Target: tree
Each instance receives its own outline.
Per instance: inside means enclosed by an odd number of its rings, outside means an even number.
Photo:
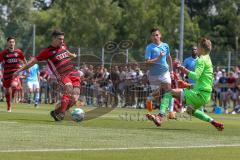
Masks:
[[[236,37],[240,37],[239,24],[240,26],[240,1],[238,0],[218,1],[220,0],[198,0],[194,1],[186,0],[186,4],[189,9],[188,11],[190,15],[192,20],[196,20],[200,27],[201,31],[201,36],[205,36],[210,38],[213,43],[213,52],[216,52],[212,56],[213,63],[218,65],[220,64],[222,65],[227,64],[227,58],[229,50],[232,54],[232,65],[238,65],[238,61],[240,58],[236,50],[236,45],[237,47],[238,42],[236,42]]]
[[[70,0],[66,1],[55,1],[49,9],[45,11],[41,11],[36,14],[34,20],[37,24],[41,18],[42,26],[40,23],[40,30],[47,32],[44,28],[47,22],[48,29],[52,29],[55,27],[60,28],[65,31],[68,36],[66,38],[67,43],[76,46],[82,46],[86,47],[91,46],[98,47],[102,47],[106,41],[115,39],[116,35],[116,25],[119,20],[120,16],[120,9],[116,3],[114,3],[110,0],[97,0],[99,1],[91,0],[83,0],[81,1]]]
[[[30,29],[31,29],[30,17],[32,10],[32,0],[11,1],[6,0],[1,0],[0,3],[0,12],[2,16],[0,16],[0,20],[2,33],[1,33],[4,38],[8,37],[9,36],[15,36],[17,39],[17,44],[20,48],[24,48],[26,49],[28,45],[31,38],[31,33]],[[6,44],[6,39],[5,42]]]
[[[119,27],[118,31],[119,39],[129,39],[133,41],[136,48],[141,48],[140,53],[143,57],[143,52],[144,48],[149,41],[150,29],[154,27],[159,27],[163,36],[163,41],[169,42],[171,50],[178,48],[179,44],[179,28],[180,6],[180,2],[176,0],[172,1],[156,0],[147,1],[149,0],[133,0],[125,1],[119,0],[120,7],[122,7],[123,11],[121,20],[118,25]],[[186,48],[189,48],[194,42],[195,44],[198,36],[199,38],[199,28],[196,22],[190,19],[187,12],[185,12],[185,37],[187,37],[184,42]],[[139,56],[139,52],[138,54],[135,56]]]
[[[194,1],[186,0],[186,4],[189,9],[188,10],[190,16],[192,20],[196,20],[199,25],[201,29],[201,35],[210,37],[213,41],[215,45],[214,49],[217,51],[223,50],[234,50],[235,46],[235,37],[240,35],[238,27],[240,24],[240,17],[239,13],[240,7],[239,9],[240,4],[239,0],[217,1],[219,0],[198,0]]]

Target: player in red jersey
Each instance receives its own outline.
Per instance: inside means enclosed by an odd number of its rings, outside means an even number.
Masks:
[[[71,59],[76,57],[76,54],[70,53],[64,46],[63,48],[64,42],[64,32],[62,32],[58,30],[54,30],[52,33],[52,41],[50,46],[42,50],[37,56],[32,59],[25,65],[15,73],[15,75],[20,74],[18,73],[32,66],[39,61],[41,61],[46,60],[51,70],[56,77],[59,83],[58,84],[62,86],[63,90],[62,96],[61,99],[60,106],[54,110],[50,112],[50,114],[54,119],[56,121],[60,121],[64,119],[65,113],[68,109],[74,105],[78,99],[80,94],[80,76],[77,70],[75,70],[73,64],[71,63]]]
[[[22,61],[25,65],[27,61],[24,56],[22,51],[19,49],[15,48],[15,39],[14,37],[10,37],[8,38],[7,39],[7,49],[6,49],[0,53],[0,62],[3,62],[3,66],[4,70],[3,75],[3,85],[6,89],[6,93],[5,93],[7,105],[7,111],[10,112],[11,112],[11,103],[12,97],[13,97],[16,90],[16,88],[19,84],[19,80],[18,82],[19,77],[14,76],[13,73],[18,70],[21,66]]]

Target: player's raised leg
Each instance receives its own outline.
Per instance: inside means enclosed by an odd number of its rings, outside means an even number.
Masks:
[[[224,128],[223,124],[219,122],[218,122],[208,115],[200,110],[199,109],[202,105],[207,103],[205,99],[202,97],[210,97],[210,92],[201,93],[193,91],[194,90],[184,89],[185,90],[179,89],[173,89],[172,92],[173,96],[177,98],[182,99],[188,105],[187,108],[187,113],[203,121],[210,123],[217,129],[221,132]]]

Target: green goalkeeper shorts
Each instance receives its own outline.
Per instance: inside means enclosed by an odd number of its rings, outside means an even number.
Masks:
[[[209,92],[201,91],[190,89],[184,89],[184,97],[186,104],[187,105],[191,105],[194,109],[198,109],[202,106],[208,103],[211,97],[211,93]]]

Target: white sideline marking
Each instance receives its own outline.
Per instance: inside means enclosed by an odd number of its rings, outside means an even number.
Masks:
[[[30,150],[32,149],[20,150],[0,150],[0,153],[20,152],[55,152],[72,151],[105,151],[122,150],[141,150],[158,149],[181,149],[198,148],[208,148],[225,147],[240,147],[240,144],[218,144],[220,145],[215,145],[197,146],[181,146],[163,147],[138,147],[114,148],[80,148],[58,149],[36,149]]]
[[[0,121],[0,124],[14,124],[19,122],[11,121]]]

